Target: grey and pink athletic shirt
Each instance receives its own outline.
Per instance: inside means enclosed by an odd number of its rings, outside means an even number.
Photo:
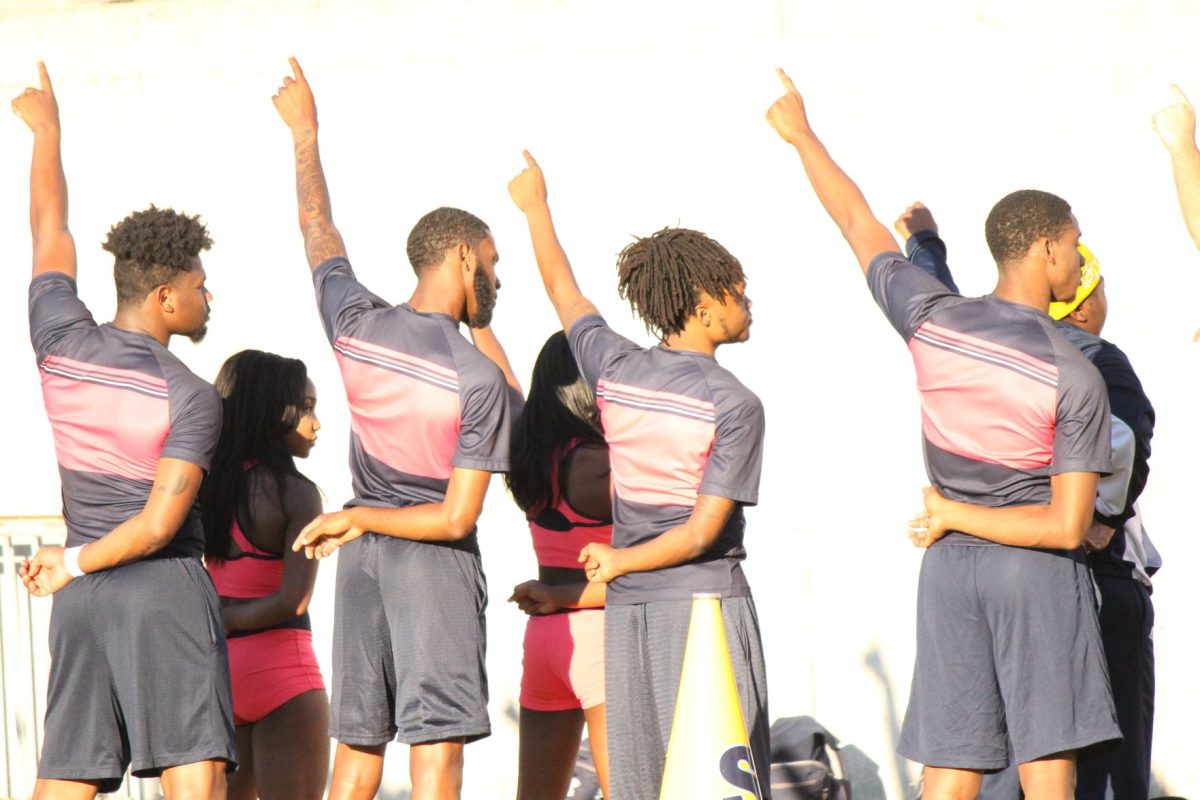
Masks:
[[[1050,476],[1066,472],[1111,472],[1110,412],[1106,388],[1098,372],[1086,357],[1060,333],[1045,311],[987,296],[970,299],[949,291],[942,283],[896,253],[881,253],[872,260],[866,278],[876,302],[907,344],[914,362],[921,404],[925,459],[929,479],[947,498],[990,507],[1042,504],[1050,501]],[[942,541],[964,544],[992,544],[956,531]]]
[[[100,538],[141,511],[149,499],[160,457],[182,460],[207,470],[220,435],[221,403],[215,388],[195,375],[165,347],[148,335],[119,329],[108,323],[98,325],[77,295],[76,282],[64,273],[48,272],[35,277],[29,287],[29,312],[31,339],[41,374],[44,402],[53,433],[62,486],[63,508],[70,546],[82,545]],[[203,535],[198,510],[194,506],[170,543],[151,557],[200,557],[203,552]]]
[[[508,470],[511,414],[508,386],[500,369],[460,333],[458,321],[445,314],[418,312],[406,304],[393,307],[359,284],[346,258],[333,258],[320,265],[313,275],[319,310],[342,375],[351,414],[350,466],[355,496],[346,506],[400,507],[443,502],[453,467],[501,473]],[[474,531],[462,544],[446,544],[478,553]]]
[[[627,547],[649,541],[690,518],[698,493],[737,500],[736,508],[712,548],[696,559],[673,567],[621,576],[608,584],[607,604],[632,604],[666,600],[690,600],[693,592],[716,592],[725,597],[751,595],[740,561],[745,560],[743,506],[757,503],[764,432],[764,415],[761,401],[709,355],[658,348],[645,349],[612,331],[601,317],[589,314],[572,324],[568,339],[580,370],[594,390],[610,452],[613,486],[613,546]]]

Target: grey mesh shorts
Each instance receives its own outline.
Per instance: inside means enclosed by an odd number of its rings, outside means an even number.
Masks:
[[[692,604],[691,600],[669,600],[640,604],[607,606],[605,624],[606,718],[613,800],[643,800],[659,796],[681,673]],[[722,612],[735,680],[763,798],[769,800],[770,749],[766,675],[756,611],[751,597],[722,598]]]
[[[196,558],[163,558],[137,562],[76,578],[54,595],[50,626],[51,661],[44,739],[38,771],[39,778],[98,781],[101,793],[115,791],[130,764],[136,777],[158,776],[165,768],[214,759],[236,762],[228,662],[218,599],[203,564]]]
[[[491,734],[487,711],[488,689],[485,668],[485,634],[486,583],[477,554],[450,547],[368,533],[340,549],[337,567],[330,736],[345,744],[371,746],[395,740],[412,745],[448,739],[476,740]]]
[[[906,758],[929,766],[989,770],[1007,767],[1010,743],[1015,764],[1120,738],[1099,631],[1092,584],[1082,552],[941,543],[926,550],[918,586],[916,664],[898,752]]]

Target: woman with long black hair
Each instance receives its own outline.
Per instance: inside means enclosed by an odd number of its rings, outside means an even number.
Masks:
[[[327,778],[329,704],[313,648],[307,610],[319,563],[291,550],[290,545],[303,527],[323,510],[317,487],[296,469],[294,458],[306,458],[317,440],[316,390],[302,361],[248,349],[226,360],[215,383],[223,401],[223,422],[219,444],[201,495],[208,568],[222,602],[229,652],[239,769],[228,781],[229,800],[321,798]]]
[[[562,331],[550,336],[536,360],[528,399],[512,433],[511,472],[504,478],[518,506],[526,513],[539,566],[539,579],[518,585],[510,599],[529,615],[524,645],[524,665],[521,690],[518,800],[561,800],[566,796],[586,721],[592,755],[603,792],[608,797],[608,767],[604,704],[604,583],[589,583],[578,560],[582,548],[592,542],[611,542],[611,503],[608,455],[593,393],[580,374]]]

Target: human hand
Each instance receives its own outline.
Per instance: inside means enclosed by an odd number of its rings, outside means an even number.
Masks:
[[[927,548],[943,537],[947,530],[941,510],[942,504],[946,501],[935,487],[928,486],[923,491],[925,509],[908,521],[908,535],[913,545],[922,548]]]
[[[784,86],[785,92],[768,110],[766,116],[767,120],[780,136],[789,143],[794,143],[797,137],[810,131],[803,99],[786,73],[780,68],[776,72]]]
[[[298,62],[293,56],[288,59],[294,75],[284,77],[283,83],[272,98],[272,102],[283,121],[293,133],[306,130],[316,131],[317,127],[317,113],[314,96]]]
[[[1115,532],[1115,528],[1106,525],[1098,521],[1093,521],[1085,536],[1083,543],[1086,552],[1090,553],[1102,550],[1108,546]]]
[[[1177,103],[1161,110],[1152,116],[1152,124],[1166,148],[1173,153],[1181,150],[1194,149],[1196,124],[1195,110],[1182,90],[1175,84],[1171,82],[1170,87]]]
[[[894,228],[901,237],[901,241],[907,241],[913,234],[924,231],[930,231],[936,235],[938,231],[937,225],[930,211],[920,201],[915,201],[899,217],[894,224]]]
[[[619,559],[617,550],[610,545],[594,542],[585,546],[581,551],[578,561],[584,564],[585,574],[590,582],[599,583],[607,583],[623,574],[620,570],[617,563]]]
[[[508,192],[520,211],[526,212],[532,208],[546,203],[548,195],[543,172],[528,150],[522,152],[528,166],[508,183]]]
[[[52,595],[68,584],[73,578],[67,571],[64,561],[64,546],[44,546],[37,551],[32,558],[22,562],[19,568],[19,576],[24,586],[32,595],[42,597]]]
[[[520,610],[530,615],[543,615],[552,613],[562,608],[552,587],[538,580],[529,580],[514,587],[512,595],[508,598],[508,602],[516,602]]]
[[[43,62],[37,61],[40,88],[27,88],[11,102],[12,111],[23,120],[35,134],[42,131],[55,130],[59,129],[59,115],[57,103],[48,73]]]
[[[366,531],[354,522],[354,508],[341,511],[319,515],[300,532],[291,549],[296,552],[303,550],[307,559],[321,559],[329,557],[338,548],[362,536]]]

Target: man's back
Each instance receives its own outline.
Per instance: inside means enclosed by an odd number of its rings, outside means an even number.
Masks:
[[[62,484],[69,546],[82,545],[100,538],[141,511],[148,500],[159,459],[165,457],[207,465],[220,430],[220,404],[214,388],[191,373],[176,357],[151,337],[107,324],[97,325],[76,294],[75,282],[63,273],[49,272],[35,278],[30,287],[30,334],[41,371],[44,400],[53,431]],[[193,509],[170,543],[155,555],[199,557],[204,547],[198,514]]]

